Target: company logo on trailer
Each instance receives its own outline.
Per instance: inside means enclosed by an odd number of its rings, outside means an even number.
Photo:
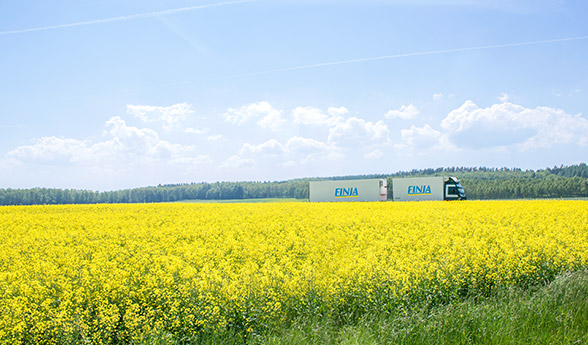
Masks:
[[[431,189],[430,185],[414,186],[412,185],[408,187],[408,195],[431,195]]]
[[[358,192],[357,187],[351,187],[349,188],[336,188],[335,191],[335,197],[338,198],[343,198],[358,197]]]

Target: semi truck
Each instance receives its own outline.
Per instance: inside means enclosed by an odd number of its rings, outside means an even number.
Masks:
[[[423,178],[396,178],[392,180],[392,197],[394,201],[412,201],[435,200],[466,200],[465,190],[458,179],[454,177],[425,177]]]
[[[309,182],[309,202],[315,202],[367,201],[387,201],[388,192],[387,179],[365,179],[361,180],[343,180],[313,181]],[[466,199],[465,190],[456,177],[426,177],[424,178],[398,178],[392,179],[392,201],[448,200],[462,200]]]

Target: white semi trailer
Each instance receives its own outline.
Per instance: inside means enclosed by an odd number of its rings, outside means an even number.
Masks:
[[[364,201],[387,201],[387,179],[366,179],[364,180],[343,180],[313,181],[309,182],[309,201],[314,202]],[[428,177],[424,178],[397,178],[392,180],[393,201],[449,200],[462,200],[466,199],[465,192],[458,179],[454,177]]]
[[[426,177],[422,178],[396,178],[392,180],[393,190],[393,201],[412,201],[435,200],[462,200],[466,199],[465,191],[459,180],[454,177]]]
[[[313,181],[309,182],[309,199],[311,202],[360,201],[387,201],[387,179],[365,179],[363,180],[341,180],[319,181]]]

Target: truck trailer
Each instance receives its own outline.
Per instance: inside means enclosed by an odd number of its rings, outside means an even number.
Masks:
[[[318,181],[313,181],[309,182],[309,202],[320,202],[359,201],[387,201],[387,179],[364,179],[362,180],[340,180]]]
[[[315,202],[365,201],[387,201],[387,179],[365,179],[363,180],[343,180],[313,181],[309,182],[309,202]],[[448,200],[462,200],[466,199],[465,191],[459,180],[454,177],[428,177],[424,178],[397,178],[392,180],[392,201]]]
[[[396,178],[392,180],[393,190],[392,197],[394,201],[412,201],[435,200],[466,200],[465,190],[456,177],[425,177],[423,178]]]

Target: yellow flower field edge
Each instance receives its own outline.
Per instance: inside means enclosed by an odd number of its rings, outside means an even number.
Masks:
[[[92,205],[0,207],[0,343],[137,343],[154,334],[169,334],[176,339],[188,340],[203,334],[220,334],[228,331],[243,335],[262,332],[306,314],[325,315],[344,320],[375,312],[381,313],[409,310],[425,304],[441,304],[466,296],[491,293],[496,288],[547,283],[560,273],[588,268],[588,201],[511,201],[481,202],[372,203],[175,204]]]

